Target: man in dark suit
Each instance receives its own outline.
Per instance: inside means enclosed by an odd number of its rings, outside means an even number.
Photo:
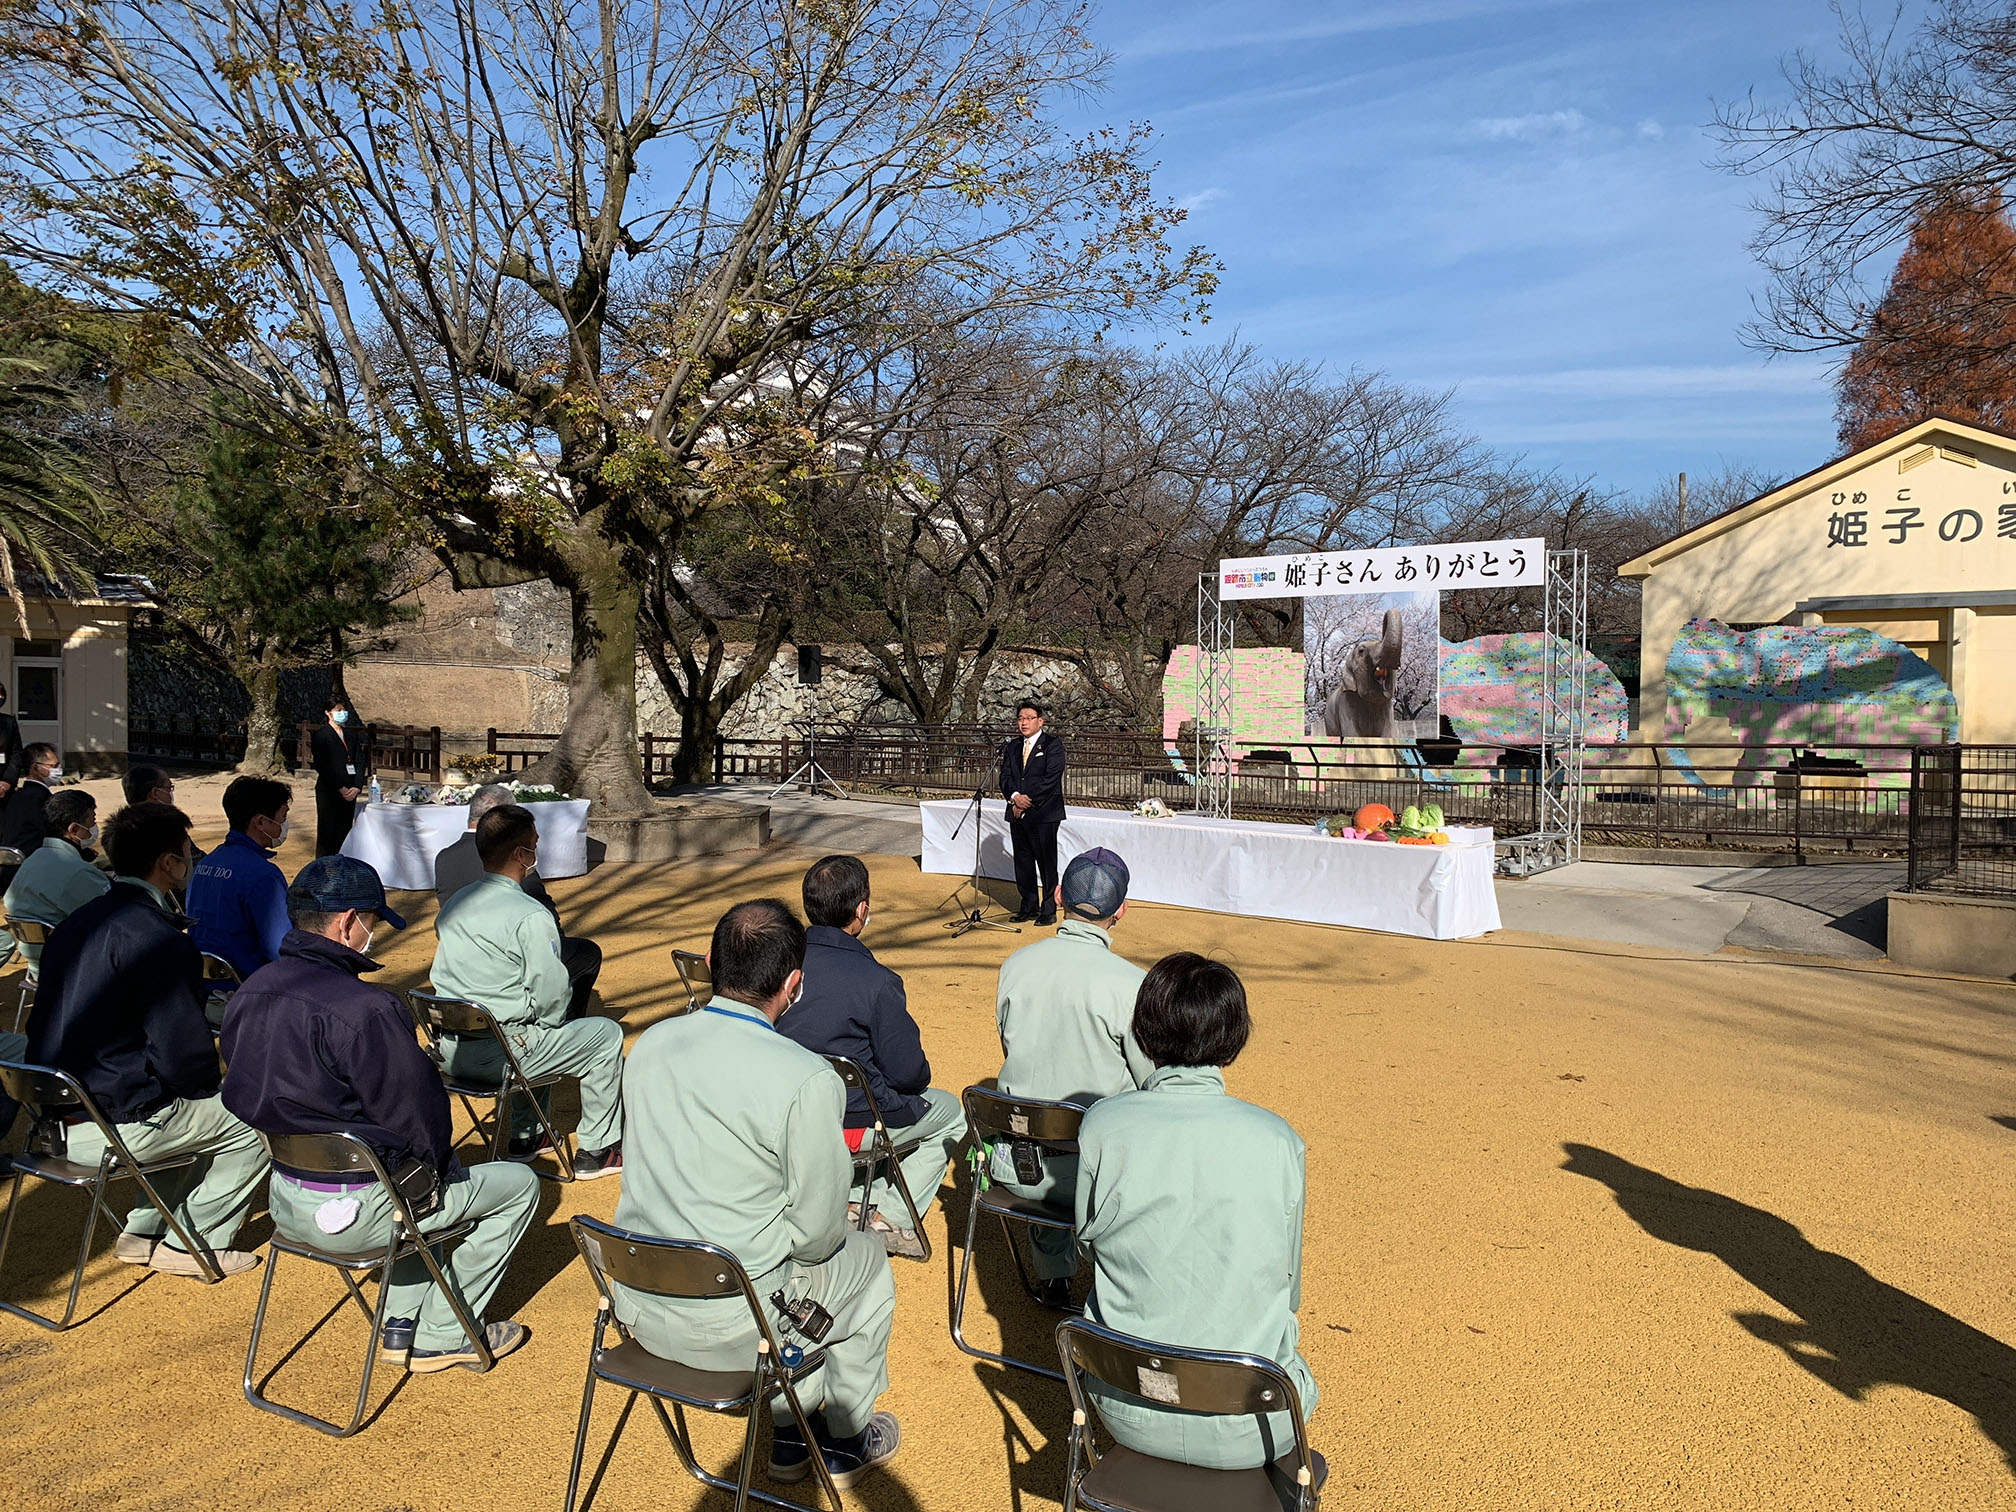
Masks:
[[[8,690],[4,684],[0,684],[0,799],[4,799],[20,776],[23,763],[23,748],[19,725],[14,715],[4,712],[8,697]]]
[[[21,776],[6,798],[4,811],[0,811],[0,846],[18,852],[23,859],[39,849],[48,832],[45,809],[52,792],[53,778],[60,774],[60,758],[54,746],[39,741],[25,747]],[[20,864],[0,865],[0,893],[10,884]]]
[[[1016,709],[1019,734],[1004,743],[1001,756],[1001,792],[1008,801],[1007,813],[1020,902],[1011,922],[1034,921],[1048,927],[1056,922],[1056,891],[1058,884],[1057,837],[1066,812],[1062,786],[1067,762],[1064,743],[1046,730],[1046,710],[1033,700],[1024,700]]]
[[[467,887],[483,880],[487,873],[476,846],[476,826],[487,812],[515,801],[510,787],[493,783],[478,789],[470,800],[468,830],[462,837],[434,855],[434,871],[438,905],[444,910],[452,897]],[[603,958],[600,948],[591,940],[567,937],[561,928],[558,909],[535,870],[528,873],[520,884],[527,895],[548,909],[561,933],[561,960],[570,977],[571,995],[565,1018],[572,1020],[585,1015]]]

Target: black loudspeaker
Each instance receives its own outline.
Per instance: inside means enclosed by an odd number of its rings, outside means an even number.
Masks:
[[[797,646],[797,680],[800,685],[817,685],[821,683],[823,674],[823,651],[819,644]]]

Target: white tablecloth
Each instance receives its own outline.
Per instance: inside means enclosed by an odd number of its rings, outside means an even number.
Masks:
[[[351,831],[341,852],[373,865],[388,890],[433,890],[433,861],[436,854],[458,840],[468,829],[468,808],[459,805],[378,803],[360,805]],[[546,881],[580,875],[587,871],[586,824],[590,803],[586,799],[528,804],[537,821],[540,835],[538,872]]]
[[[1134,899],[1241,915],[1351,926],[1436,939],[1470,938],[1501,927],[1493,882],[1494,840],[1490,828],[1450,828],[1452,844],[1432,847],[1324,838],[1308,827],[1186,815],[1151,820],[1120,811],[1071,807],[1059,833],[1059,872],[1079,852],[1103,845],[1128,862]],[[970,800],[922,803],[922,870],[964,875],[973,869],[973,836]],[[981,869],[988,878],[1012,879],[1013,862],[1002,802],[991,799],[982,806]]]

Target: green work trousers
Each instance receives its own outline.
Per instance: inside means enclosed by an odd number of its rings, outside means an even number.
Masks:
[[[788,1301],[810,1296],[834,1314],[823,1366],[799,1385],[799,1397],[808,1414],[823,1404],[827,1431],[841,1438],[865,1430],[888,1383],[886,1358],[895,1305],[895,1287],[883,1241],[873,1234],[849,1231],[840,1250],[817,1266],[791,1261],[752,1281],[780,1346],[796,1345],[809,1351],[813,1346],[782,1323],[768,1297],[780,1288]],[[649,1352],[695,1368],[722,1371],[748,1371],[755,1366],[759,1333],[743,1298],[698,1301],[673,1299],[616,1286],[617,1313]],[[780,1396],[771,1404],[774,1423],[791,1423],[789,1408]]]
[[[1076,1154],[1043,1150],[1044,1179],[1038,1183],[1024,1185],[1013,1180],[1014,1166],[1010,1144],[997,1140],[990,1164],[993,1183],[1018,1196],[1057,1205],[1068,1216],[1073,1212],[1080,1161]],[[1047,1280],[1073,1277],[1078,1267],[1078,1251],[1074,1232],[1027,1224],[1032,1249],[1031,1268],[1036,1279]],[[1010,1231],[1022,1226],[1010,1223]]]
[[[192,1164],[150,1175],[148,1179],[172,1209],[185,1231],[217,1251],[229,1248],[270,1168],[268,1158],[258,1135],[224,1107],[219,1096],[176,1100],[147,1118],[115,1126],[134,1158],[143,1163],[192,1153],[198,1157]],[[163,1215],[142,1199],[126,1215],[125,1233],[160,1240],[179,1250]],[[88,1165],[99,1161],[107,1143],[95,1124],[72,1126],[67,1135],[68,1159]]]
[[[891,1138],[899,1147],[913,1140],[920,1141],[917,1148],[899,1161],[905,1181],[917,1206],[920,1220],[928,1213],[966,1128],[963,1108],[957,1095],[932,1087],[921,1094],[928,1107],[916,1124],[890,1128]],[[870,1200],[886,1221],[901,1227],[909,1222],[908,1213],[893,1183],[881,1176],[873,1184]]]
[[[621,1082],[623,1063],[623,1028],[616,1020],[589,1016],[558,1025],[524,1024],[502,1026],[523,1072],[529,1078],[558,1073],[578,1078],[582,1111],[576,1136],[583,1150],[601,1150],[621,1139]],[[505,1068],[504,1055],[492,1038],[463,1036],[445,1040],[448,1069],[456,1076],[480,1083],[501,1081]],[[529,1138],[538,1131],[537,1117],[522,1097],[512,1098],[511,1127],[514,1138]]]
[[[418,1223],[424,1235],[472,1220],[476,1226],[457,1243],[444,1268],[468,1310],[479,1323],[504,1274],[508,1260],[532,1222],[538,1205],[539,1179],[530,1166],[509,1162],[490,1162],[472,1167],[442,1188],[442,1206]],[[385,1251],[393,1229],[394,1207],[381,1185],[361,1186],[345,1193],[310,1190],[278,1171],[271,1184],[270,1207],[276,1227],[288,1238],[343,1254],[362,1256]],[[461,1347],[465,1333],[422,1260],[414,1254],[393,1267],[386,1310],[387,1318],[417,1319],[415,1348],[428,1351]],[[333,1234],[318,1227],[317,1212],[331,1206],[330,1222],[348,1222]],[[348,1199],[359,1203],[353,1218],[343,1204]]]

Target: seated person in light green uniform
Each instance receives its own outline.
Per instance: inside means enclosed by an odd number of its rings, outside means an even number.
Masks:
[[[38,848],[27,857],[6,890],[4,904],[9,918],[33,920],[54,927],[78,908],[109,891],[112,879],[85,854],[98,838],[95,798],[78,787],[58,791],[45,805],[47,836]],[[32,967],[39,960],[40,945],[24,945],[23,954]]]
[[[1057,895],[1067,917],[1053,937],[1022,948],[1005,960],[998,977],[997,1020],[1005,1057],[997,1084],[1008,1095],[1089,1106],[1104,1097],[1132,1090],[1146,1081],[1154,1066],[1135,1043],[1130,1029],[1136,994],[1145,972],[1112,951],[1111,932],[1125,914],[1129,872],[1122,858],[1102,847],[1076,856],[1065,870]],[[1018,1185],[1011,1150],[1003,1143],[991,1153],[991,1180],[1018,1195],[1070,1207],[1077,1177],[1077,1157],[1044,1152],[1044,1181]],[[1075,1248],[1068,1234],[1032,1227],[1033,1267],[1045,1303],[1061,1307],[1069,1303],[1069,1279],[1076,1268]]]
[[[824,1365],[798,1386],[813,1425],[835,1485],[844,1490],[896,1453],[900,1437],[896,1417],[874,1407],[888,1384],[886,1358],[895,1302],[894,1283],[883,1242],[846,1222],[853,1163],[842,1133],[845,1087],[827,1062],[774,1029],[802,989],[805,931],[784,903],[764,898],[733,906],[716,925],[708,958],[715,996],[703,1009],[658,1023],[641,1036],[625,1070],[624,1093],[630,1160],[614,1222],[654,1237],[706,1240],[736,1254],[761,1298],[814,1299],[833,1315]],[[753,1367],[759,1335],[744,1299],[674,1300],[617,1287],[616,1313],[649,1351],[698,1369],[746,1372]],[[774,1402],[770,1478],[792,1484],[811,1474],[810,1453],[781,1397]],[[781,1344],[806,1344],[772,1307],[770,1325]]]
[[[1102,1101],[1082,1122],[1076,1209],[1079,1239],[1093,1260],[1094,1284],[1086,1315],[1100,1324],[1156,1344],[1261,1355],[1281,1365],[1296,1386],[1305,1415],[1313,1413],[1319,1392],[1297,1348],[1306,1163],[1303,1141],[1280,1116],[1226,1095],[1222,1070],[1244,1049],[1251,1026],[1243,987],[1232,968],[1186,951],[1158,961],[1141,985],[1132,1024],[1135,1038],[1157,1067],[1142,1089]],[[1093,1384],[1098,1409],[1117,1441],[1136,1451],[1207,1468],[1256,1468],[1295,1449],[1287,1416],[1205,1417],[1100,1390]]]
[[[497,1020],[527,1077],[557,1072],[579,1078],[582,1111],[572,1169],[579,1180],[611,1175],[622,1170],[621,1090],[623,1033],[620,1023],[600,1016],[565,1020],[571,989],[552,912],[524,891],[521,880],[537,865],[538,835],[534,815],[522,805],[504,805],[485,814],[475,834],[486,877],[456,894],[437,920],[438,946],[431,973],[435,992],[476,1002]],[[503,1054],[489,1037],[453,1037],[446,1047],[450,1071],[484,1081],[502,1077]],[[523,1098],[513,1098],[510,1159],[530,1161],[549,1143]]]

